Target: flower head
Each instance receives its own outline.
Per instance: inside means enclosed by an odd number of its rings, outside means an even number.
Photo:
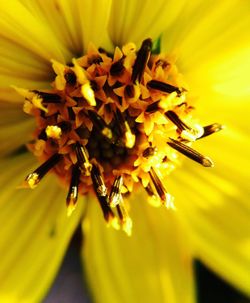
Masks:
[[[245,129],[243,112],[248,109],[249,87],[244,74],[249,66],[249,45],[248,40],[249,4],[245,1],[222,2],[217,7],[200,1],[189,4],[185,2],[159,1],[153,4],[130,1],[17,1],[0,4],[1,44],[1,107],[4,113],[1,132],[1,161],[3,192],[1,217],[4,228],[0,248],[4,279],[0,291],[0,297],[7,302],[35,302],[42,296],[53,279],[69,240],[76,227],[82,222],[85,239],[82,252],[88,283],[96,301],[123,302],[143,301],[174,302],[194,302],[192,259],[196,256],[244,291],[249,293],[249,285],[245,282],[249,273],[249,228],[246,198],[247,185],[239,184],[250,175],[244,163],[248,153],[246,136],[238,131]],[[117,229],[121,228],[130,236],[134,224],[131,238],[104,225],[101,218],[100,208],[107,223]],[[25,187],[36,188],[33,192],[24,189],[14,190],[26,173]],[[52,170],[63,186],[58,188],[51,176],[43,177]],[[156,206],[164,205],[174,209],[173,194],[177,211],[147,206],[147,201]],[[24,148],[24,144],[41,162],[40,167],[34,164],[30,153]],[[222,129],[218,121],[228,128],[211,139],[205,137]],[[14,236],[18,238],[11,246],[10,254],[5,253]],[[179,168],[182,155],[194,161],[187,161]],[[241,225],[241,233],[234,228],[236,223]],[[215,168],[209,169],[214,164],[207,154],[215,159]],[[15,283],[22,272],[24,279]],[[227,45],[233,36],[236,43]],[[242,115],[242,120],[235,119],[236,115]]]

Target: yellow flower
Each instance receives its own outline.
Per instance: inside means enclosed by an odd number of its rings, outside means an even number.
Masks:
[[[81,223],[84,234],[82,257],[87,281],[95,302],[195,302],[194,274],[192,268],[193,259],[198,258],[233,285],[250,296],[250,243],[248,166],[249,144],[247,136],[248,126],[250,88],[248,75],[250,68],[250,3],[246,0],[221,1],[217,4],[207,1],[149,1],[111,1],[107,0],[87,1],[12,0],[0,2],[0,108],[1,112],[0,149],[1,186],[0,215],[1,225],[0,252],[1,267],[0,274],[0,302],[38,302],[45,295],[55,276],[71,237],[77,226]],[[68,192],[57,185],[55,175],[47,176],[35,190],[17,189],[25,175],[31,176],[27,181],[30,187],[36,186],[37,176],[28,174],[37,167],[37,161],[24,147],[31,139],[35,128],[33,119],[23,112],[34,114],[39,124],[45,115],[56,108],[44,106],[42,92],[47,91],[54,80],[54,89],[61,91],[68,88],[64,75],[65,64],[75,73],[80,84],[80,92],[89,106],[96,107],[96,100],[88,81],[94,73],[84,74],[81,68],[85,61],[71,60],[87,53],[89,41],[109,52],[114,52],[114,47],[119,46],[129,59],[124,64],[131,72],[118,79],[122,81],[133,73],[135,58],[131,41],[139,48],[142,42],[150,36],[155,41],[161,34],[161,53],[177,66],[188,84],[196,108],[195,117],[199,117],[203,125],[216,122],[226,125],[226,129],[206,140],[198,140],[194,147],[214,158],[215,168],[204,168],[189,160],[164,179],[164,184],[175,198],[176,211],[162,207],[156,208],[146,204],[147,196],[145,191],[135,190],[129,199],[133,230],[132,236],[106,227],[99,207],[92,195],[79,200],[75,211],[68,218],[64,202]],[[174,105],[186,91],[175,90],[175,95],[166,101],[161,95],[161,112],[150,117],[144,110],[144,101],[137,102],[124,93],[125,88],[117,91],[122,100],[120,107],[121,112],[127,105],[143,112],[137,122],[145,133],[168,155],[174,165],[177,161],[169,151],[177,142],[175,137],[166,148],[161,138],[165,122],[161,114],[168,102]],[[150,163],[143,158],[143,149],[139,154],[131,179],[127,178],[127,188],[132,188],[134,180],[145,176]],[[64,140],[64,134],[60,127],[46,123],[46,135],[53,140]],[[91,124],[87,117],[82,118],[81,108],[75,108],[76,124],[83,123],[91,129]],[[40,158],[45,150],[44,140],[38,140],[32,148],[35,155]],[[135,138],[127,123],[125,141],[127,149],[133,147]],[[152,88],[141,85],[137,75],[134,83],[136,96],[139,89],[145,97]],[[74,155],[65,147],[60,151],[69,157],[61,171],[74,161]],[[185,83],[174,66],[171,73],[175,83]],[[100,113],[108,122],[110,115],[105,107],[99,107]],[[112,134],[108,128],[102,128],[103,135],[112,140]],[[111,108],[114,101],[100,93]],[[197,124],[190,117],[189,112],[186,117],[195,129]],[[95,163],[85,163],[85,170],[91,169]],[[183,138],[189,140],[194,134],[184,133]],[[74,104],[74,99],[67,97],[66,104]],[[169,113],[168,117],[170,121],[176,120],[174,114]],[[157,98],[159,92],[152,92],[151,99]],[[103,85],[106,80],[102,77],[97,83]],[[112,75],[109,84],[113,85],[116,81]],[[157,71],[156,76],[160,79],[163,73]],[[151,180],[158,178],[150,171]],[[117,63],[121,54],[116,50]],[[62,109],[61,116],[67,115]],[[173,169],[169,166],[168,173]]]

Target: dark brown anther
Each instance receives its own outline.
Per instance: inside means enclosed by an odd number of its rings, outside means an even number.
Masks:
[[[148,158],[154,155],[156,151],[157,150],[153,147],[149,147],[144,150],[142,155],[144,156],[142,157]]]
[[[88,59],[88,64],[90,65],[95,64],[99,64],[103,62],[103,60],[101,56],[97,55],[93,55],[92,57]]]
[[[169,195],[161,180],[160,179],[153,168],[151,168],[151,170],[149,172],[150,177],[152,181],[158,195],[163,203],[166,203],[169,198]],[[152,188],[151,189],[152,191]]]
[[[71,215],[72,212],[75,208],[77,202],[78,194],[78,189],[80,178],[81,172],[80,168],[78,164],[75,164],[72,169],[71,181],[70,184],[68,194],[66,200],[67,207],[68,211],[68,215]]]
[[[72,71],[68,71],[70,72],[66,72],[64,76],[65,79],[67,84],[72,85],[70,86],[74,86],[76,84],[77,80],[75,73]]]
[[[134,85],[126,85],[125,89],[124,90],[124,94],[125,98],[133,98],[135,96],[135,92]]]
[[[198,163],[202,164],[205,167],[211,167],[213,166],[213,162],[208,157],[204,156],[190,147],[174,139],[170,138],[171,142],[167,142],[167,144],[187,157],[193,160]]]
[[[110,195],[109,196],[110,206],[113,207],[117,205],[121,202],[122,199],[121,190],[123,183],[123,177],[121,176],[117,176],[115,179],[111,189]]]
[[[94,164],[92,167],[91,174],[91,176],[93,184],[94,189],[97,195],[101,197],[106,197],[107,195],[107,188],[102,177],[99,169],[97,165]]]
[[[35,171],[31,173],[25,178],[25,182],[30,188],[34,188],[49,171],[50,170],[59,162],[62,157],[62,155],[56,153],[52,156],[35,170]]]
[[[61,103],[62,100],[60,96],[56,94],[49,93],[43,92],[41,92],[37,90],[33,90],[31,91],[35,93],[41,98],[42,98],[44,103]]]
[[[216,123],[206,126],[203,127],[204,131],[203,135],[197,139],[200,139],[206,137],[219,131],[223,130],[224,126],[218,123]]]
[[[131,79],[133,83],[135,83],[137,79],[139,83],[141,82],[143,74],[149,59],[151,54],[152,45],[152,41],[151,39],[147,39],[143,41],[141,46],[138,52],[137,57],[134,64]]]
[[[113,76],[119,76],[124,72],[125,68],[123,65],[124,60],[122,57],[121,59],[111,65],[110,71],[110,75]]]
[[[89,161],[89,156],[88,151],[86,147],[81,145],[78,141],[75,145],[75,150],[77,158],[79,165],[83,171],[84,175],[86,176],[90,176],[92,167],[92,165]]]
[[[149,113],[155,113],[153,112],[159,111],[160,107],[159,106],[160,101],[155,101],[157,102],[154,102],[147,106],[146,112]]]
[[[166,83],[159,81],[155,80],[152,80],[147,83],[147,87],[151,89],[159,90],[159,91],[167,93],[171,93],[176,92],[178,97],[180,97],[182,93],[183,89],[176,87],[167,83]]]
[[[182,121],[177,114],[173,111],[170,110],[165,113],[165,114],[168,119],[177,126],[177,127],[180,131],[187,130],[191,130],[191,128]]]
[[[93,187],[99,202],[102,209],[105,220],[108,222],[114,218],[114,215],[109,205],[109,199],[107,193],[107,188],[102,177],[99,169],[97,165],[94,164],[91,171],[91,178],[93,183]]]

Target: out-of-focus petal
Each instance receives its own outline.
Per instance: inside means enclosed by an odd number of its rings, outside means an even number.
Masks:
[[[34,168],[34,161],[30,154],[23,154],[16,157],[1,159],[0,164],[1,175],[0,176],[1,192],[0,209],[1,230],[0,249],[1,266],[0,277],[0,301],[11,303],[29,303],[38,302],[45,294],[54,278],[71,237],[81,217],[82,205],[80,201],[76,210],[69,219],[66,214],[66,212],[64,192],[56,185],[55,180],[51,180],[51,177],[45,177],[37,189],[33,190],[21,189],[15,189],[22,181],[23,176],[28,173],[30,169]]]
[[[106,227],[101,217],[101,212],[97,202],[93,200],[88,201],[88,208],[87,217],[84,223],[85,241],[82,254],[88,282],[94,298],[95,302],[172,302],[194,302],[194,297],[192,263],[190,252],[187,248],[188,244],[185,233],[180,227],[173,213],[161,208],[157,209],[147,205],[146,197],[143,195],[138,195],[131,200],[131,216],[134,223],[133,232],[131,238],[120,232]]]
[[[113,1],[112,6],[109,27],[110,36],[115,45],[121,45],[128,42],[133,42],[139,45],[144,39],[148,38],[157,39],[164,29],[175,20],[185,2],[186,1],[170,1],[160,0],[152,1],[148,0],[144,1],[123,0],[121,1]]]
[[[22,110],[22,105],[15,102],[11,103],[2,101],[0,104],[1,119],[0,120],[0,155],[1,157],[14,151],[25,145],[31,138],[32,133],[34,128],[34,121],[27,116]]]
[[[250,67],[250,45],[249,41],[250,31],[250,2],[245,0],[221,1],[217,3],[209,1],[195,1],[186,4],[180,14],[178,21],[172,24],[164,33],[162,41],[163,51],[174,53],[178,60],[178,64],[189,83],[192,90],[199,94],[203,94],[212,100],[216,95],[223,95],[230,98],[231,97],[240,98],[250,96],[250,91],[248,78],[248,74]]]
[[[170,190],[176,197],[177,213],[180,217],[183,224],[191,237],[195,255],[199,258],[217,273],[238,288],[250,295],[250,285],[249,281],[250,271],[250,227],[249,218],[250,214],[249,199],[250,194],[249,185],[250,174],[248,165],[250,148],[248,136],[244,134],[240,134],[229,129],[215,135],[211,138],[203,139],[200,145],[196,144],[197,148],[214,159],[215,167],[211,169],[205,169],[187,160],[181,169],[177,170],[169,179],[168,184]]]
[[[93,42],[98,47],[109,48],[111,44],[107,34],[107,25],[111,4],[111,0],[99,0],[95,1],[89,0],[81,1],[83,0],[70,1],[66,0],[52,1],[46,1],[40,0],[36,1],[28,0],[24,0],[26,7],[46,24],[48,24],[53,33],[64,47],[72,53],[71,57],[81,56],[88,46],[89,42]]]

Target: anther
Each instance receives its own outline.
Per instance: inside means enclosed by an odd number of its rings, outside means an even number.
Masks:
[[[183,91],[183,89],[181,88],[179,88],[170,84],[155,80],[152,80],[148,82],[147,85],[148,88],[158,90],[167,93],[171,93],[176,92],[178,97],[180,97]]]
[[[124,60],[122,57],[121,59],[111,65],[110,71],[110,75],[113,76],[119,76],[124,72],[125,68],[123,64]]]
[[[61,155],[56,153],[52,156],[35,170],[35,171],[29,174],[25,179],[25,184],[32,188],[32,189],[36,187],[41,180],[48,172],[50,170],[58,163],[62,156]]]
[[[109,202],[111,207],[114,207],[119,204],[122,200],[121,190],[123,183],[123,177],[121,175],[116,177],[113,184],[111,188],[111,191],[109,197]]]
[[[204,156],[195,150],[188,146],[174,139],[170,138],[171,142],[167,142],[167,144],[187,157],[193,160],[198,163],[202,164],[205,167],[212,167],[213,165],[213,164],[212,160],[205,156]]]
[[[60,96],[56,94],[43,92],[36,90],[32,90],[32,92],[36,93],[38,96],[42,98],[44,103],[61,103],[62,101],[61,96]]]
[[[151,170],[149,172],[150,177],[152,181],[156,191],[162,202],[167,208],[174,208],[173,202],[173,198],[167,191],[165,187],[162,182],[153,168],[151,168]]]
[[[131,236],[132,232],[132,221],[128,214],[123,202],[116,206],[117,211],[121,224],[123,231],[129,236]]]
[[[156,148],[152,147],[149,147],[144,150],[142,155],[144,156],[142,157],[148,158],[154,155],[156,151]]]
[[[148,113],[153,113],[159,110],[160,109],[159,105],[160,101],[155,101],[157,102],[154,102],[148,105],[146,111]]]
[[[165,114],[168,119],[177,126],[177,127],[180,131],[187,130],[191,130],[191,128],[182,121],[177,114],[173,111],[170,110],[165,113]]]
[[[77,158],[78,161],[81,168],[82,169],[85,176],[90,176],[92,167],[92,165],[89,161],[89,155],[86,147],[81,145],[78,141],[75,145],[75,150]]]
[[[67,207],[67,215],[70,216],[75,209],[77,201],[78,195],[78,187],[81,173],[80,168],[78,164],[77,164],[73,166],[72,171],[71,181],[67,197],[66,201]]]
[[[134,85],[129,84],[128,86],[127,84],[124,90],[125,99],[126,98],[133,98],[135,95],[135,90]]]
[[[117,224],[116,219],[109,205],[109,199],[107,195],[107,188],[101,175],[99,168],[94,164],[91,171],[91,177],[93,184],[94,189],[99,202],[103,212],[104,217],[107,222],[112,224],[115,229]]]
[[[204,132],[202,136],[199,139],[206,137],[212,134],[222,130],[224,129],[224,126],[218,123],[213,123],[215,124],[208,125],[203,127]]]
[[[56,125],[48,125],[46,128],[45,133],[46,131],[47,138],[51,138],[54,139],[59,140],[62,135],[62,131],[60,127]]]
[[[102,177],[99,169],[97,165],[94,164],[92,167],[91,174],[91,176],[93,184],[95,191],[96,192],[98,196],[105,197],[107,196],[107,188]]]
[[[147,39],[143,41],[141,46],[139,50],[133,67],[131,79],[133,83],[135,83],[137,79],[139,83],[141,82],[143,74],[149,59],[151,54],[152,45],[152,41],[151,39]]]
[[[67,84],[72,85],[72,86],[76,84],[77,80],[77,78],[74,72],[72,71],[70,72],[65,73],[64,77],[67,83]]]

